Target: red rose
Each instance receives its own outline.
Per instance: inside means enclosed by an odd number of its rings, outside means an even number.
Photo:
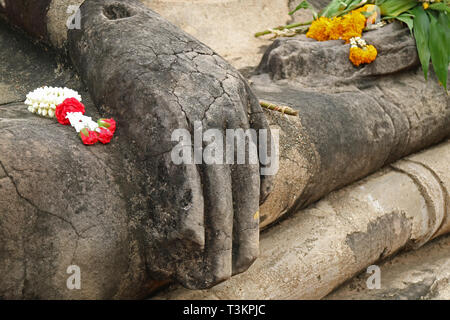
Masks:
[[[116,127],[116,123],[114,119],[113,118],[107,119],[101,118],[103,119],[99,119],[98,122],[99,127],[102,127],[107,129],[113,134],[115,133]]]
[[[99,127],[98,141],[99,141],[104,144],[106,144],[110,142],[113,137],[113,133],[109,130],[102,127]]]
[[[67,125],[71,123],[69,121],[66,117],[67,113],[73,112],[81,112],[83,115],[85,112],[85,106],[75,98],[67,98],[60,104],[56,106],[55,115],[57,119],[60,124]]]
[[[84,145],[92,145],[98,142],[99,140],[99,135],[97,132],[93,131],[89,131],[89,130],[85,128],[80,131],[80,137]]]

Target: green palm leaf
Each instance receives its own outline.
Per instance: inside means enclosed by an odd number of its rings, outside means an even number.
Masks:
[[[442,25],[438,19],[437,14],[433,12],[429,11],[427,12],[431,22],[430,25],[429,42],[429,46],[432,64],[435,72],[440,82],[446,90],[447,86],[448,66],[449,59],[447,41],[448,38],[446,34],[446,25]],[[441,12],[440,14],[445,14]]]
[[[419,57],[422,67],[424,73],[425,79],[427,79],[431,54],[430,56],[429,42],[430,22],[429,18],[424,9],[420,5],[411,10],[414,15],[414,23],[413,30]]]
[[[386,0],[382,1],[379,0],[374,2],[379,6],[381,14],[384,16],[387,16],[396,17],[401,14],[417,6],[418,4],[419,3],[415,0]]]

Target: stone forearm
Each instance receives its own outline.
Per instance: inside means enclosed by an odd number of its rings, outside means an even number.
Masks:
[[[379,30],[368,32],[366,38],[377,45],[379,56],[374,63],[357,69],[348,60],[348,47],[338,41],[316,42],[300,37],[277,40],[267,52],[260,66],[261,74],[252,78],[254,90],[260,99],[294,107],[299,113],[298,117],[284,116],[276,112],[265,112],[272,128],[280,128],[280,170],[277,174],[274,191],[261,208],[261,225],[265,226],[279,218],[284,213],[306,207],[330,192],[357,180],[394,161],[450,137],[450,98],[432,73],[426,82],[419,67],[413,39],[406,28],[393,24]]]
[[[37,1],[19,0],[4,0],[4,7],[0,1],[0,11],[10,23],[22,29],[36,39],[40,41],[51,45],[59,49],[63,48],[67,39],[68,24],[75,21],[69,21],[71,16],[74,16],[76,12],[75,8],[83,3],[85,0],[41,0]]]
[[[284,87],[278,95],[268,92],[264,93],[257,87],[257,94],[265,99],[295,106],[299,111],[299,117],[284,116],[277,112],[265,111],[272,129],[280,129],[280,169],[275,178],[274,191],[261,207],[261,225],[265,227],[287,212],[294,211],[307,206],[330,192],[357,180],[400,158],[439,142],[450,136],[450,101],[444,90],[432,80],[425,82],[420,70],[377,79],[376,85],[363,91],[356,90],[343,93],[319,93]],[[402,86],[402,91],[398,90],[396,86]]]

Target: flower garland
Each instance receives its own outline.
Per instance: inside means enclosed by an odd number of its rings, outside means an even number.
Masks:
[[[366,63],[366,64],[370,63],[375,60],[377,56],[377,52],[376,48],[372,45],[368,45],[362,38],[358,37],[350,38],[350,45],[351,43],[349,58],[352,63],[356,66]]]
[[[36,113],[42,116],[52,118],[56,115],[55,114],[56,106],[60,104],[68,98],[74,98],[81,102],[81,97],[76,91],[66,88],[61,88],[49,87],[45,86],[37,89],[27,94],[25,102],[26,105],[29,105],[28,110],[33,113]]]
[[[113,137],[116,129],[116,123],[114,119],[110,119],[100,118],[97,122],[93,121],[91,117],[85,116],[85,107],[81,102],[81,97],[76,91],[66,88],[57,88],[45,86],[37,89],[27,94],[25,102],[30,112],[49,118],[56,118],[59,123],[63,125],[70,125],[75,128],[84,145],[92,145],[98,142],[105,144],[109,143]]]
[[[360,10],[355,10],[341,17],[327,18],[329,17],[321,17],[313,21],[306,35],[308,37],[319,41],[336,40],[342,39],[348,43],[351,38],[361,36],[366,24],[366,17],[362,14]],[[367,5],[363,8],[369,7]]]
[[[343,39],[346,43],[351,42],[349,57],[350,61],[356,66],[370,63],[376,59],[377,55],[377,51],[375,47],[371,45],[367,45],[365,41],[361,38],[363,30],[366,28],[366,24],[371,25],[375,23],[378,15],[376,11],[376,6],[369,4],[355,10],[353,10],[341,17],[328,18],[323,16],[313,21],[306,35],[308,37],[319,41],[336,40]],[[363,12],[371,14],[367,19]]]

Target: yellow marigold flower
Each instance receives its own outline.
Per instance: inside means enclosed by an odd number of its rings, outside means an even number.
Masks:
[[[330,28],[329,28],[331,21],[329,18],[325,17],[321,17],[313,21],[307,33],[306,34],[307,37],[312,38],[319,41],[324,41],[329,40],[329,34]]]
[[[325,17],[321,17],[313,21],[306,35],[307,37],[315,39],[319,41],[333,40],[344,39],[347,43],[351,37],[361,37],[364,28],[366,24],[366,17],[361,12],[368,10],[375,10],[376,5],[367,5],[359,9],[354,10],[341,17],[336,17],[332,19]],[[373,12],[375,16],[372,15],[370,19],[376,20],[377,13]]]
[[[364,15],[358,11],[354,10],[342,17],[342,22],[343,32],[340,38],[348,42],[350,38],[355,37],[361,36],[366,23],[366,19]]]
[[[427,2],[423,2],[423,7],[425,10],[428,9],[429,5],[429,3]]]
[[[377,56],[377,52],[376,48],[372,45],[367,45],[367,46],[363,48],[355,47],[351,47],[350,50],[349,58],[352,63],[356,66],[367,63],[367,64],[370,63],[375,60]]]
[[[335,17],[330,21],[328,33],[329,35],[329,40],[336,40],[341,39],[342,35],[343,33],[344,35],[344,27],[342,24],[342,18],[340,17]]]

